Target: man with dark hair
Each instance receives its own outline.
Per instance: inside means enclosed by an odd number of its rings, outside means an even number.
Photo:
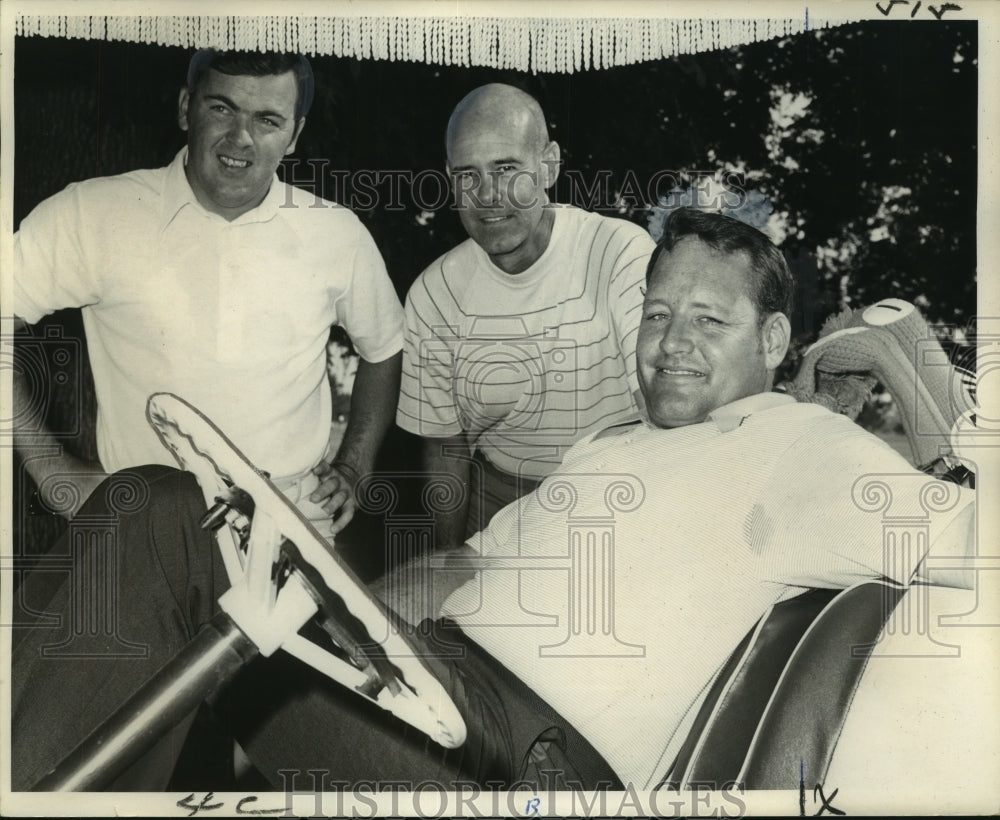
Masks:
[[[334,782],[394,783],[396,788],[467,780],[508,787],[527,778],[542,790],[541,771],[590,787],[656,788],[676,753],[686,715],[692,715],[727,656],[769,607],[810,587],[842,587],[884,574],[905,585],[924,567],[924,554],[966,556],[974,549],[974,493],[953,487],[955,503],[928,515],[928,533],[906,568],[883,554],[883,520],[854,504],[852,489],[859,477],[875,472],[904,510],[931,482],[879,440],[839,414],[771,391],[774,372],[788,348],[789,321],[781,310],[760,314],[750,294],[762,273],[745,247],[714,248],[700,233],[681,229],[689,215],[680,214],[650,273],[635,356],[650,420],[612,427],[584,438],[568,452],[562,466],[530,494],[500,511],[481,534],[448,555],[442,569],[404,567],[399,577],[423,582],[412,594],[388,600],[409,623],[446,616],[433,627],[443,643],[428,645],[427,662],[451,695],[469,730],[464,746],[447,751],[333,683],[303,695],[277,713],[254,715],[256,727],[241,741],[260,770],[282,789],[279,770],[318,771]],[[15,788],[31,783],[157,667],[166,645],[183,643],[216,609],[207,591],[218,587],[210,538],[196,527],[203,503],[191,478],[174,472],[150,477],[150,508],[122,517],[122,537],[137,539],[122,570],[124,638],[152,645],[157,660],[43,658],[39,647],[58,642],[59,629],[24,629],[14,653],[13,756]],[[722,215],[697,220],[715,231],[746,233]],[[971,570],[952,578],[926,573],[933,582],[970,584]],[[31,733],[32,722],[45,720],[49,731]],[[49,612],[67,606],[65,594]],[[164,741],[161,756],[178,747]]]
[[[647,283],[662,253],[672,251],[681,239],[692,235],[714,250],[731,254],[742,252],[748,256],[751,263],[748,294],[753,302],[759,317],[765,317],[775,312],[791,315],[793,304],[794,280],[782,252],[761,232],[737,219],[719,220],[711,213],[692,208],[680,208],[672,213],[666,224],[664,234],[651,255],[646,272]]]
[[[310,63],[304,55],[283,53],[219,52],[213,49],[201,49],[190,59],[187,77],[187,90],[193,94],[209,69],[233,76],[254,76],[279,75],[292,71],[297,85],[297,94],[295,106],[295,120],[302,119],[307,116],[313,102],[315,81]]]
[[[75,487],[76,502],[64,511],[70,518],[107,473],[147,463],[174,463],[145,420],[146,399],[155,391],[175,392],[212,416],[326,536],[333,537],[354,515],[354,482],[374,467],[377,450],[392,420],[398,393],[402,338],[402,310],[373,239],[350,211],[331,202],[317,208],[315,198],[277,179],[275,172],[283,157],[293,152],[313,98],[313,75],[307,59],[300,55],[215,52],[206,48],[195,53],[178,100],[178,122],[188,141],[168,167],[75,183],[44,202],[24,219],[15,238],[13,312],[28,324],[61,307],[81,307],[97,396],[98,468],[66,456],[26,459],[26,467],[47,502],[55,489],[54,477]],[[327,374],[327,343],[332,325],[344,327],[361,356],[353,393],[349,425],[339,445],[332,439],[332,396]],[[15,377],[15,417],[34,400],[24,379]],[[17,444],[58,444],[50,435],[17,430]]]

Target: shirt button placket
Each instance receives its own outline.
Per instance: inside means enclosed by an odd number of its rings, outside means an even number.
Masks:
[[[237,228],[228,222],[219,232],[219,272],[220,282],[216,347],[221,360],[229,360],[235,358],[243,343],[242,311],[237,308],[244,299],[240,291],[237,256],[234,245]]]

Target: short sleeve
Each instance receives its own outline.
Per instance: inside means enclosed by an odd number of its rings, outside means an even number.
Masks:
[[[783,455],[745,523],[747,548],[755,555],[762,580],[798,586],[843,588],[872,577],[884,577],[906,585],[927,553],[953,520],[975,500],[973,492],[917,471],[888,445],[841,415],[825,418],[819,428],[802,437]]]
[[[403,310],[380,253],[369,233],[359,222],[355,222],[357,235],[350,285],[340,297],[337,306],[338,322],[346,331],[359,355],[368,362],[378,363],[401,351],[403,335]]]
[[[88,208],[82,187],[75,183],[41,203],[22,221],[19,231],[14,236],[13,259],[13,313],[31,325],[49,313],[64,308],[91,305],[99,301],[99,283],[89,263],[84,243],[91,229],[84,223]]]
[[[639,227],[623,220],[614,220],[621,224],[614,229],[616,233],[615,242],[608,248],[614,255],[608,293],[609,308],[620,348],[627,366],[628,385],[635,395],[639,389],[636,371],[635,351],[643,301],[643,288],[647,265],[655,244],[646,231]]]
[[[462,432],[453,391],[455,331],[441,313],[427,280],[436,281],[431,268],[420,276],[411,288],[406,300],[401,389],[397,413],[397,424],[402,428],[417,435],[430,438],[438,438],[456,435]]]

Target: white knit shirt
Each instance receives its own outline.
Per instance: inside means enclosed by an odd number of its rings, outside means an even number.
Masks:
[[[100,461],[107,472],[147,463],[176,464],[145,419],[146,401],[151,392],[168,391],[182,396],[211,418],[258,467],[281,479],[311,469],[323,455],[329,439],[332,411],[325,352],[331,325],[342,325],[365,360],[379,362],[399,352],[402,344],[402,309],[373,239],[351,211],[275,179],[261,205],[231,221],[204,209],[197,201],[184,174],[185,148],[169,167],[83,181],[42,202],[22,223],[14,245],[14,313],[31,324],[53,310],[81,306],[98,402],[97,436]]]
[[[548,701],[594,745],[623,780],[639,788],[654,786],[669,764],[664,753],[681,721],[742,637],[774,602],[802,591],[794,586],[840,587],[884,574],[906,583],[926,544],[902,562],[899,555],[883,556],[884,513],[865,486],[877,475],[897,510],[924,517],[932,540],[973,497],[914,470],[890,448],[841,415],[773,393],[749,397],[717,410],[706,422],[669,430],[638,424],[617,435],[586,438],[569,451],[562,466],[532,494],[503,509],[474,544],[489,560],[486,568],[448,599],[442,612]],[[945,512],[928,511],[921,503],[921,488],[938,484],[953,505]]]

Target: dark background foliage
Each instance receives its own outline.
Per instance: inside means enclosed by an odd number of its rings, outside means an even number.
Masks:
[[[291,179],[354,207],[377,241],[401,298],[423,267],[465,237],[456,217],[446,205],[427,214],[404,184],[391,208],[389,186],[379,186],[377,201],[365,203],[363,190],[344,188],[335,172],[444,170],[443,130],[451,109],[465,93],[484,82],[503,81],[523,87],[539,99],[563,152],[564,170],[554,198],[582,204],[572,175],[589,185],[606,178],[607,196],[591,205],[645,225],[649,200],[627,184],[630,173],[643,186],[656,172],[736,169],[771,199],[788,231],[782,245],[801,283],[794,324],[798,341],[813,339],[824,318],[841,307],[896,296],[916,302],[931,321],[961,328],[974,316],[976,291],[977,23],[909,20],[861,23],[725,50],[606,70],[553,75],[318,57],[312,59],[317,78],[316,100],[294,158],[284,171]],[[184,141],[176,122],[176,104],[190,52],[179,48],[36,37],[16,39],[14,226],[40,201],[75,180],[167,164]],[[83,356],[80,379],[52,388],[45,402],[55,428],[68,430],[66,446],[93,459],[92,394]],[[36,338],[51,326],[71,340],[83,340],[78,313],[61,311],[32,330]],[[387,459],[404,464],[413,449],[404,434],[395,432]],[[28,492],[17,481],[19,509],[24,509]],[[434,185],[427,181],[423,198],[434,198]],[[67,413],[83,423],[66,425]]]

